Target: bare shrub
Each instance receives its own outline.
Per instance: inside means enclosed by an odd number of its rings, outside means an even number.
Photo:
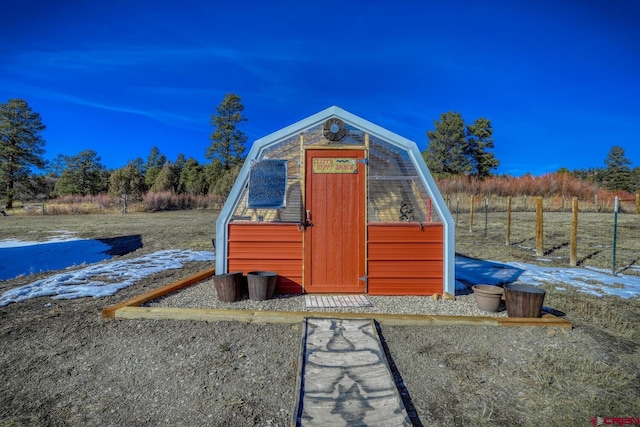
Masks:
[[[215,195],[208,195],[204,196],[185,193],[181,193],[177,194],[171,191],[153,192],[150,191],[143,196],[142,205],[142,210],[150,212],[172,210],[205,209],[214,208],[219,204]]]
[[[616,196],[623,200],[628,200],[633,203],[634,195],[619,191],[615,192],[603,189],[595,183],[578,179],[566,174],[552,173],[540,176],[525,175],[520,177],[500,176],[478,180],[469,176],[461,177],[452,177],[438,180],[437,185],[442,193],[452,199],[459,200],[461,206],[469,206],[470,196],[477,196],[474,204],[479,206],[484,203],[484,197],[518,197],[524,201],[519,205],[525,210],[535,209],[535,203],[531,201],[534,197],[545,197],[545,209],[560,210],[568,209],[568,200],[577,197],[581,202],[581,208],[595,211],[606,210],[612,210]],[[513,209],[519,209],[515,205]]]

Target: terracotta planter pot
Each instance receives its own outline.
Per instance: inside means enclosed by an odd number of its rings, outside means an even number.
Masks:
[[[479,309],[488,312],[497,312],[501,302],[504,291],[502,287],[491,285],[474,285],[472,288]]]
[[[243,280],[242,272],[234,272],[232,273],[213,276],[213,279],[219,301],[224,302],[234,302],[242,300],[242,278]]]

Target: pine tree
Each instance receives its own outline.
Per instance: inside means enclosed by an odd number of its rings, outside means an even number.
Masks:
[[[42,122],[40,115],[32,110],[25,100],[19,99],[9,99],[7,103],[0,104],[0,195],[6,198],[5,209],[12,209],[15,193],[15,188],[18,183],[28,180],[30,175],[30,167],[42,168],[46,165],[43,158],[45,141],[41,134],[47,128]]]
[[[138,197],[142,195],[145,189],[145,185],[143,173],[138,162],[132,161],[127,164],[127,166],[117,169],[110,174],[109,183],[109,194],[116,197],[125,196]]]
[[[603,172],[603,182],[606,189],[613,190],[622,190],[631,192],[635,191],[632,173],[629,165],[631,165],[631,161],[625,157],[625,150],[620,146],[613,146],[605,160],[606,167]]]
[[[473,124],[466,127],[467,151],[474,168],[474,175],[478,178],[482,179],[491,175],[491,171],[499,166],[499,162],[495,157],[493,153],[488,150],[494,149],[494,142],[492,138],[493,130],[490,119],[480,118],[475,120]]]
[[[242,114],[244,107],[239,96],[234,94],[227,94],[221,103],[216,109],[217,114],[211,116],[211,124],[214,129],[210,137],[211,144],[207,149],[205,153],[206,158],[212,160],[219,160],[226,171],[230,170],[235,166],[242,163],[247,137],[238,127],[242,122],[247,120]]]
[[[158,174],[153,185],[150,190],[156,192],[169,191],[174,193],[178,192],[179,185],[180,173],[179,169],[175,166],[170,164],[170,162],[166,162]]]
[[[472,165],[470,160],[467,155],[468,150],[464,123],[460,114],[455,112],[449,112],[441,114],[440,121],[434,120],[435,131],[427,131],[428,145],[423,154],[426,164],[434,175],[438,177],[445,177],[467,173],[472,171]]]
[[[154,184],[159,173],[164,166],[167,161],[167,158],[160,151],[156,146],[153,146],[150,153],[144,166],[145,181],[147,188],[151,188]]]
[[[93,195],[108,191],[108,186],[109,174],[95,150],[85,150],[74,156],[65,156],[65,162],[66,166],[55,186],[55,193],[59,196],[68,194]]]
[[[498,168],[499,162],[490,150],[494,148],[493,131],[490,120],[483,118],[476,119],[472,125],[465,125],[461,115],[455,112],[442,113],[439,121],[434,121],[435,131],[427,131],[428,145],[423,154],[424,159],[432,173],[437,177],[442,178],[466,174],[475,176],[480,179],[490,176],[492,170]]]

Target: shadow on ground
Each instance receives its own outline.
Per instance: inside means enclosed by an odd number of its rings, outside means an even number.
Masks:
[[[123,236],[111,238],[97,239],[99,241],[110,246],[109,250],[102,252],[112,256],[119,256],[127,254],[135,251],[143,246],[142,241],[142,235],[130,235],[128,236]]]

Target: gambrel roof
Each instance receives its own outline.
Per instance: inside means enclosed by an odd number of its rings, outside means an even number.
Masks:
[[[455,294],[454,273],[455,269],[454,230],[453,219],[419,150],[415,143],[338,107],[333,106],[255,141],[248,154],[244,164],[218,219],[216,229],[216,271],[221,274],[226,272],[227,242],[228,225],[235,218],[246,218],[248,214],[247,203],[247,190],[252,162],[262,159],[289,159],[287,199],[287,207],[278,213],[279,220],[296,222],[301,220],[302,207],[300,167],[300,156],[304,149],[327,145],[326,126],[332,118],[343,122],[346,133],[340,142],[341,146],[367,147],[369,167],[368,222],[414,221],[421,223],[437,220],[443,222],[444,263],[444,291]],[[409,200],[409,207],[402,218],[398,218],[398,207],[403,200]],[[276,214],[264,211],[262,217]]]

